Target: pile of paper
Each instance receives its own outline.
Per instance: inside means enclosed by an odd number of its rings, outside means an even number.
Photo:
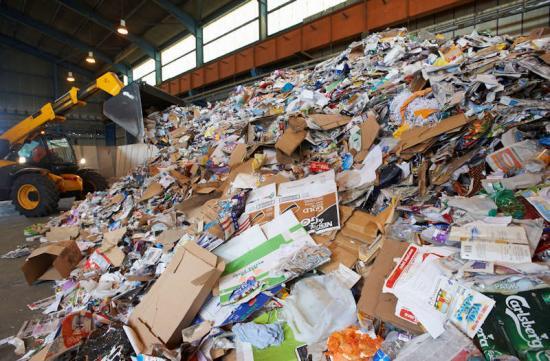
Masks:
[[[304,71],[279,70],[249,86],[237,86],[228,99],[205,106],[172,107],[146,115],[146,141],[159,147],[159,154],[114,183],[108,191],[93,194],[30,234],[46,243],[30,255],[23,269],[28,282],[55,279],[55,296],[28,306],[45,314],[24,326],[17,336],[31,347],[24,359],[51,360],[61,354],[68,359],[93,359],[102,351],[104,359],[183,360],[321,360],[327,350],[333,359],[457,360],[459,356],[512,357],[521,359],[548,358],[548,331],[538,319],[549,312],[548,166],[549,159],[549,31],[541,30],[524,37],[491,36],[474,33],[450,39],[425,33],[412,36],[404,28],[368,35],[333,58]]]

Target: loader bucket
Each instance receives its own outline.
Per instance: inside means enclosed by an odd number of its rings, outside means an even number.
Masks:
[[[135,137],[140,141],[143,139],[144,132],[143,119],[143,113],[138,83],[134,82],[123,88],[119,94],[105,101],[103,107],[103,114]]]
[[[156,110],[162,110],[171,105],[184,105],[183,100],[174,96],[168,94],[159,89],[142,82],[132,82],[121,90],[119,94],[105,101],[103,105],[103,114],[115,123],[137,138],[138,142],[143,141],[144,129],[143,121],[145,113]]]

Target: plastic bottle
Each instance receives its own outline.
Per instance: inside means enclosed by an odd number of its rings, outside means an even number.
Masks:
[[[389,361],[394,360],[397,356],[399,352],[403,347],[406,342],[405,338],[401,337],[398,331],[390,331],[386,337],[381,346],[373,357],[373,361]]]

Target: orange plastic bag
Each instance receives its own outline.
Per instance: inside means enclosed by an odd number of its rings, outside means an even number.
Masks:
[[[327,342],[327,346],[328,350],[326,354],[333,357],[334,361],[368,361],[374,355],[381,345],[384,340],[378,336],[374,339],[370,337],[367,333],[362,332],[357,326],[352,326],[342,330],[331,334]]]

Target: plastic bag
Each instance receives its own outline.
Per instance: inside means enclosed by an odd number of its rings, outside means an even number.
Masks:
[[[332,276],[326,275],[324,276],[314,276],[300,280],[294,286],[289,297],[285,301],[281,316],[289,324],[297,341],[308,343],[314,343],[326,339],[331,333],[356,323],[356,305],[351,291],[341,284],[339,280]]]

